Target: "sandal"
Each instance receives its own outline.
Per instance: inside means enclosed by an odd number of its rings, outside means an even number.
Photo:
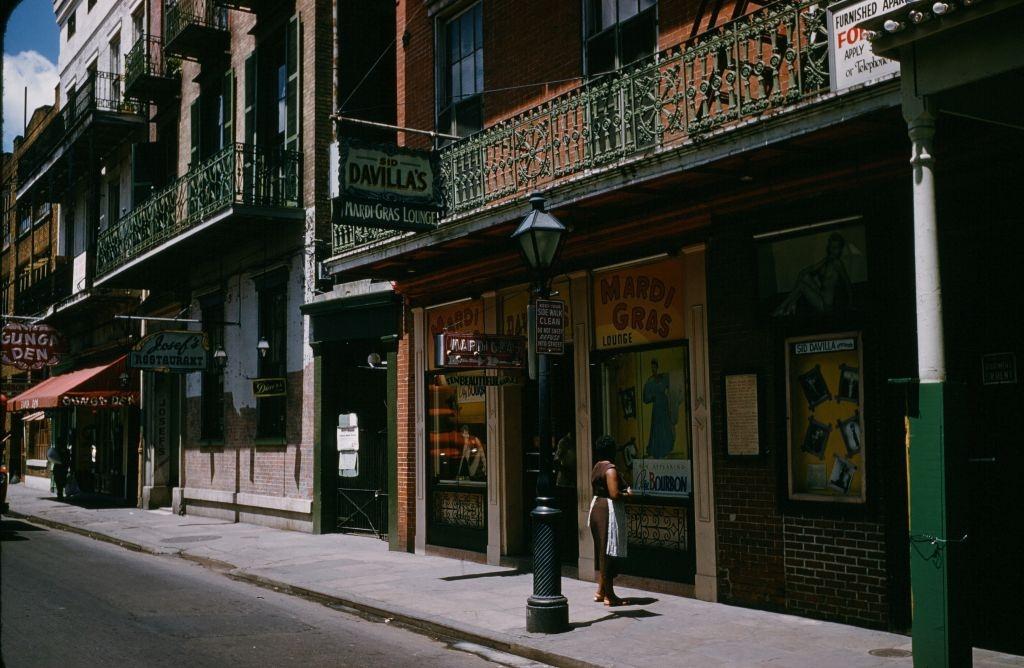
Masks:
[[[604,597],[604,605],[607,607],[617,607],[621,606],[628,605],[627,601],[618,597],[615,596],[611,597]]]
[[[606,597],[602,594],[595,594],[594,597],[594,602],[604,602]]]

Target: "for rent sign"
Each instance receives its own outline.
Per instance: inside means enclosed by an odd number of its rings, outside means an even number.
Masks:
[[[875,56],[863,29],[859,27],[860,23],[908,4],[908,0],[855,0],[851,2],[841,2],[831,6],[827,11],[830,45],[829,58],[831,91],[841,92],[858,85],[872,83],[884,78],[900,74],[900,62]]]
[[[54,366],[60,362],[61,338],[54,328],[47,325],[16,323],[9,323],[2,328],[2,363],[23,370],[40,370],[48,366]]]

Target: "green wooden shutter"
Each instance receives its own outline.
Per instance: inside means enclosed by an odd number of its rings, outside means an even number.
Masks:
[[[299,146],[301,119],[301,81],[300,76],[301,48],[299,22],[297,14],[290,19],[285,37],[286,91],[286,127],[284,141],[284,149],[299,151]]]
[[[190,106],[190,158],[189,169],[197,166],[200,160],[201,132],[201,122],[200,105],[201,99],[197,98]]]
[[[235,99],[234,91],[235,83],[233,70],[229,69],[224,75],[222,95],[222,99],[224,118],[222,128],[222,137],[221,142],[223,147],[230,147],[234,142],[234,116],[235,112],[234,97]]]
[[[254,50],[246,59],[245,63],[244,84],[244,117],[243,142],[252,145],[257,144],[256,138],[257,132],[257,94],[258,90],[257,81],[257,51]]]

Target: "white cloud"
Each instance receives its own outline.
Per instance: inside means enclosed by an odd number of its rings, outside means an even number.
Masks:
[[[54,89],[59,80],[56,65],[34,50],[14,54],[3,53],[3,151],[11,151],[14,137],[23,133],[24,88],[28,88],[28,114],[30,119],[32,113],[37,107],[47,104],[54,104]]]

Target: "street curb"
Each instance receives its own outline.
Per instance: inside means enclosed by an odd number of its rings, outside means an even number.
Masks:
[[[272,588],[285,593],[315,600],[322,603],[345,606],[369,615],[396,620],[406,626],[426,632],[476,643],[501,651],[562,668],[600,668],[599,665],[521,643],[514,636],[452,621],[436,621],[425,618],[422,614],[399,606],[391,605],[384,607],[382,602],[350,594],[344,595],[328,594],[308,589],[240,570],[228,574],[232,578],[260,586]]]
[[[599,665],[521,643],[516,637],[449,620],[439,621],[428,619],[421,613],[379,601],[350,594],[340,595],[320,592],[244,571],[232,564],[176,550],[163,551],[94,531],[39,516],[20,513],[13,510],[5,513],[5,517],[17,518],[121,547],[135,552],[156,556],[173,556],[192,562],[236,580],[325,604],[343,606],[371,616],[394,620],[413,630],[471,642],[493,649],[562,668],[600,668]]]

